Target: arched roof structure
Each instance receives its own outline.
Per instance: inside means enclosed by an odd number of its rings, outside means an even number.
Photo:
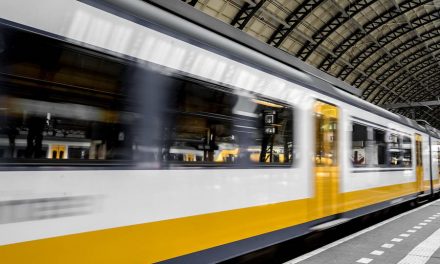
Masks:
[[[272,46],[280,49],[331,75],[340,79],[360,90],[362,98],[396,113],[415,119],[423,119],[435,127],[440,128],[440,41],[440,0],[259,0],[181,0],[204,13],[216,18]]]

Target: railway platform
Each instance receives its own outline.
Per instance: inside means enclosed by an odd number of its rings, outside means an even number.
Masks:
[[[440,264],[440,201],[437,200],[379,223],[375,225],[301,256],[287,262],[284,264],[349,264]]]

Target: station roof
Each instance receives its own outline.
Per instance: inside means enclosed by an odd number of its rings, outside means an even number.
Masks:
[[[181,0],[191,6],[240,30],[257,39],[281,50],[345,82],[358,89],[361,98],[399,114],[429,123],[433,127],[440,128],[440,50],[440,0],[254,0]]]

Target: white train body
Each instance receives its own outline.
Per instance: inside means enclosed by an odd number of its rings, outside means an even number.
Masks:
[[[316,78],[279,62],[176,17],[172,17],[190,30],[198,30],[220,42],[226,42],[237,51],[265,62],[265,67],[257,68],[245,60],[207,48],[160,30],[161,26],[151,28],[124,16],[99,8],[101,2],[90,3],[70,0],[46,0],[36,3],[26,0],[0,1],[1,24],[44,35],[55,41],[64,41],[82,48],[141,63],[147,62],[162,66],[165,74],[179,74],[231,89],[234,94],[260,95],[291,106],[294,110],[293,135],[295,157],[292,166],[269,168],[204,167],[200,166],[188,168],[176,166],[165,169],[158,167],[110,167],[69,164],[67,155],[63,164],[33,164],[4,162],[0,174],[0,240],[0,257],[3,253],[9,263],[59,263],[90,263],[107,262],[144,263],[170,260],[181,261],[180,256],[197,259],[197,253],[212,249],[211,261],[226,259],[227,251],[220,246],[241,244],[233,252],[245,253],[271,244],[254,244],[244,245],[247,240],[299,225],[309,226],[332,219],[332,214],[308,214],[305,207],[296,204],[291,208],[304,208],[303,212],[294,213],[296,219],[271,219],[285,216],[289,218],[289,204],[293,201],[307,201],[317,196],[315,161],[315,104],[317,100],[336,106],[339,111],[337,137],[338,198],[336,213],[350,217],[409,200],[438,189],[438,139],[421,127],[410,123],[397,122],[402,117],[389,118],[392,114],[339,90],[334,90],[338,97],[348,98],[346,102],[294,82],[282,73],[275,75],[266,70],[272,66],[285,72],[308,78]],[[411,166],[388,168],[370,167],[354,167],[350,158],[352,154],[352,128],[353,122],[407,135],[411,138]],[[417,189],[416,134],[422,137],[422,149],[423,187]],[[165,15],[164,11],[141,1],[126,1],[134,8],[147,9],[158,17]],[[363,195],[370,195],[384,189],[385,194],[354,201],[351,194],[359,192]],[[263,208],[274,208],[279,215],[272,216],[269,209],[264,221],[260,219],[265,214]],[[72,140],[60,144],[67,146],[78,144],[86,148],[92,143],[77,143]],[[130,229],[149,238],[144,241],[137,234],[120,236],[119,232],[131,233]],[[286,236],[268,239],[274,243],[294,236],[285,231]],[[254,224],[247,221],[255,208]],[[173,227],[166,235],[160,226]],[[116,249],[118,243],[126,244],[126,248]],[[4,136],[0,141],[4,147],[8,142]],[[85,248],[71,249],[83,242]],[[104,240],[110,246],[96,245]],[[26,145],[25,138],[16,144]],[[157,232],[149,231],[149,223]],[[124,243],[112,240],[127,239]],[[59,144],[48,140],[45,144]],[[194,237],[186,237],[191,231]],[[144,251],[137,248],[140,243]]]

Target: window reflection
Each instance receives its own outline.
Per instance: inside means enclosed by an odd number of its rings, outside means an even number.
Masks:
[[[1,26],[5,37],[5,52],[1,53],[0,128],[0,158],[10,162],[55,162],[59,161],[118,162],[152,162],[163,164],[239,164],[245,166],[253,164],[293,164],[293,109],[288,105],[247,92],[240,92],[183,76],[153,64],[137,63],[112,57],[26,32]],[[31,40],[33,45],[26,45]]]
[[[358,167],[378,166],[383,167],[410,167],[412,162],[411,145],[411,137],[402,134],[380,129],[357,123],[353,123],[352,128],[352,154],[351,156],[352,164]]]
[[[315,136],[316,136],[315,149],[315,162],[317,166],[337,166],[337,128],[338,110],[336,106],[328,104],[319,101],[315,103],[315,127],[316,131]]]
[[[186,82],[179,91],[176,116],[171,117],[175,120],[175,126],[167,133],[168,148],[164,149],[164,160],[169,161],[192,162],[239,163],[245,164],[254,162],[267,163],[291,163],[293,150],[292,125],[292,109],[286,106],[275,103],[267,99],[254,99],[255,95],[251,96],[239,95],[216,89],[208,89],[199,83]]]

